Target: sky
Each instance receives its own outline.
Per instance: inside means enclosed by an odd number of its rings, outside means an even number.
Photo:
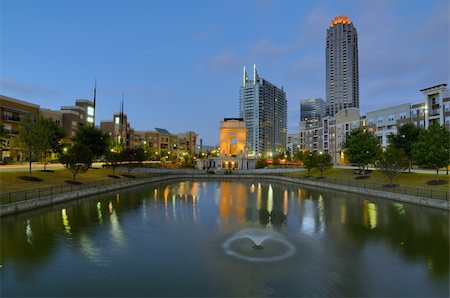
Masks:
[[[134,130],[152,130],[156,127],[165,128],[172,133],[195,131],[207,146],[219,143],[219,125],[223,118],[239,116],[239,91],[244,66],[250,71],[255,63],[260,76],[285,90],[288,103],[288,133],[299,133],[300,100],[308,98],[325,98],[325,53],[326,31],[333,17],[343,15],[348,16],[358,31],[360,95],[361,114],[378,109],[404,103],[417,103],[423,100],[420,89],[443,83],[449,83],[449,0],[341,0],[331,1],[309,0],[135,0],[122,1],[92,0],[28,0],[0,0],[1,22],[0,59],[0,94],[38,104],[43,108],[59,110],[61,106],[74,105],[76,99],[92,99],[95,78],[97,82],[97,101],[96,124],[103,120],[112,120],[112,114],[119,111],[122,92],[124,92],[124,109]]]

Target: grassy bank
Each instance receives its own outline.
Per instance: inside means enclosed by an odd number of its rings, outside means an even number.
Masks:
[[[2,193],[27,190],[30,189],[66,184],[65,180],[72,180],[71,173],[65,169],[56,169],[52,172],[43,172],[35,169],[31,174],[35,177],[42,179],[42,181],[25,181],[18,178],[21,176],[27,176],[28,172],[23,171],[5,172],[0,172],[0,187]],[[443,191],[448,191],[450,184],[438,185],[427,185],[426,182],[435,178],[435,174],[413,173],[400,173],[394,178],[394,183],[402,186],[415,187]],[[107,176],[113,174],[111,169],[96,168],[98,169],[91,169],[84,173],[77,175],[77,181],[83,182],[106,179],[114,179]],[[325,171],[324,176],[331,179],[348,180],[354,181],[358,175],[354,174],[352,169],[333,168]],[[381,185],[389,183],[389,179],[379,171],[371,171],[368,175],[370,178],[363,180],[358,180]],[[300,170],[294,173],[289,173],[289,176],[295,175],[300,178],[307,176],[307,170]],[[321,176],[319,170],[315,169],[311,171],[311,175],[315,177]],[[441,174],[439,179],[449,180],[449,175]],[[116,170],[116,176],[127,173]],[[120,179],[128,179],[124,177]]]
[[[28,172],[22,171],[0,172],[0,187],[2,193],[20,191],[44,187],[54,186],[64,184],[66,184],[65,180],[72,180],[71,172],[66,169],[56,169],[52,172],[45,172],[38,170],[32,171],[32,176],[42,179],[42,181],[25,181],[19,178],[22,176],[28,176]],[[109,179],[114,179],[107,176],[113,174],[111,169],[96,168],[94,169],[90,169],[86,172],[77,175],[76,180],[80,182],[84,182],[96,180]],[[115,175],[125,174],[125,172],[116,171]],[[120,179],[126,179],[124,176]]]
[[[420,173],[399,173],[394,179],[393,183],[403,186],[414,187],[444,191],[448,191],[450,184],[436,185],[428,185],[427,182],[436,178],[436,174]],[[331,179],[350,180],[354,180],[358,175],[353,173],[353,169],[332,168],[324,171],[324,176]],[[389,184],[390,182],[387,176],[383,175],[382,171],[374,170],[367,174],[370,178],[358,181],[365,181],[369,183],[380,184]],[[299,177],[303,177],[307,176],[307,170],[301,170],[297,172],[288,175],[295,175]],[[320,172],[317,168],[311,171],[311,176],[318,177],[320,176]],[[443,180],[449,180],[449,176],[440,173],[439,178]]]

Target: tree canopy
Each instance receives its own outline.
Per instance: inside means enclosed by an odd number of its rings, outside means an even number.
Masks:
[[[323,172],[325,169],[333,167],[332,157],[330,154],[326,153],[322,153],[317,156],[317,167],[319,168],[322,178],[323,176]]]
[[[448,166],[450,159],[449,153],[450,133],[446,128],[435,123],[430,126],[428,130],[422,130],[419,135],[417,142],[413,145],[413,157],[417,164],[436,169],[436,174],[438,175],[439,171],[439,168]],[[438,181],[438,176],[435,177]]]
[[[103,133],[100,129],[93,126],[83,126],[77,130],[73,139],[74,143],[82,144],[86,145],[90,150],[94,156],[94,158],[98,158],[106,154],[107,150],[109,149],[110,143],[110,135]]]
[[[393,145],[389,145],[385,151],[381,152],[377,158],[375,165],[378,168],[389,178],[391,186],[393,184],[393,180],[396,174],[405,170],[409,167],[409,160],[405,153],[403,149],[397,148]]]
[[[317,166],[317,153],[313,151],[309,151],[307,150],[303,152],[303,163],[308,172],[308,176],[310,175],[310,171]]]
[[[89,148],[86,145],[78,143],[74,143],[73,146],[69,147],[66,153],[61,154],[60,158],[60,162],[71,172],[73,177],[74,182],[78,173],[87,171],[91,165],[93,159],[93,155]]]
[[[377,138],[373,133],[367,131],[360,128],[356,128],[351,131],[349,135],[347,135],[346,139],[343,145],[343,147],[350,163],[355,164],[361,170],[363,177],[365,174],[365,167],[374,162],[376,157],[381,152],[381,147]]]
[[[416,143],[421,130],[419,127],[413,125],[408,123],[403,125],[398,128],[397,134],[390,134],[388,137],[389,143],[397,148],[402,149],[408,159],[409,165],[408,163],[409,171],[411,170],[412,154],[414,144]]]

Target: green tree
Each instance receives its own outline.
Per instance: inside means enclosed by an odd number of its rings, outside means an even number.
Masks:
[[[405,124],[399,127],[398,131],[395,135],[391,133],[388,137],[389,143],[396,147],[396,148],[403,149],[408,159],[408,164],[409,172],[411,171],[412,159],[413,145],[417,142],[421,129],[418,127],[411,124]]]
[[[43,143],[47,142],[45,136],[44,127],[38,122],[33,121],[32,117],[26,117],[22,121],[17,140],[20,151],[25,155],[29,163],[29,177],[32,177],[32,173],[31,170],[32,166],[32,162],[36,160],[39,156],[41,148],[44,147]]]
[[[142,162],[146,160],[146,157],[145,152],[143,148],[138,148],[134,149],[125,149],[122,153],[122,158],[126,163],[127,171],[129,177],[131,172],[134,168],[135,168],[142,164]]]
[[[77,130],[73,139],[74,143],[82,144],[86,145],[91,151],[95,159],[97,159],[105,155],[111,144],[110,137],[108,134],[102,132],[100,129],[93,126],[83,126]]]
[[[385,174],[389,178],[391,186],[393,184],[393,180],[395,176],[400,172],[404,171],[408,168],[410,163],[408,158],[403,149],[398,148],[390,144],[386,149],[386,150],[380,153],[376,159],[375,166],[381,170],[383,174]]]
[[[44,170],[46,170],[47,158],[49,154],[54,153],[61,153],[61,147],[62,149],[61,141],[65,136],[64,132],[53,120],[49,118],[39,117],[36,124],[37,125],[42,127],[43,139],[40,143],[39,151],[43,158],[44,164]]]
[[[195,166],[195,161],[194,157],[196,157],[192,154],[186,153],[187,154],[183,154],[181,158],[181,163],[182,167],[186,167],[191,168]]]
[[[369,164],[374,162],[376,158],[381,151],[381,147],[377,138],[373,133],[366,131],[361,128],[356,128],[351,131],[344,142],[343,147],[350,163],[357,165],[359,169],[363,176],[365,175],[365,169]]]
[[[120,166],[122,164],[124,156],[121,152],[118,152],[112,149],[113,150],[111,150],[105,154],[105,158],[106,164],[107,165],[112,169],[112,175],[115,176],[115,172],[116,168]]]
[[[256,163],[255,168],[257,169],[261,168],[265,168],[268,165],[266,159],[264,158],[259,158]]]
[[[322,153],[324,154],[319,154],[317,157],[317,167],[319,168],[321,175],[322,178],[323,176],[323,172],[325,169],[333,167],[332,157],[331,155],[327,153]]]
[[[299,162],[303,161],[303,152],[301,151],[299,151],[295,153],[293,159],[294,161],[298,161]]]
[[[87,171],[90,167],[92,163],[93,159],[93,155],[89,148],[85,144],[75,143],[70,147],[68,148],[67,152],[60,155],[60,162],[71,172],[73,177],[73,181],[75,181],[77,174]]]
[[[438,181],[439,168],[443,167],[447,167],[450,161],[449,151],[450,135],[449,131],[447,131],[445,127],[434,123],[426,130],[422,130],[419,135],[417,142],[413,145],[413,158],[417,164],[436,169],[436,181]]]
[[[303,152],[303,163],[308,172],[308,176],[310,175],[310,171],[317,166],[317,152],[307,150]]]

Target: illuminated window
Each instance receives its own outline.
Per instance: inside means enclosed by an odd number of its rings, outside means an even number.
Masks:
[[[118,124],[120,123],[120,118],[118,117],[115,118],[115,123]]]
[[[94,108],[93,107],[89,107],[88,106],[87,111],[88,116],[94,116]]]
[[[91,116],[87,117],[87,122],[91,123],[95,122],[94,121],[93,117],[89,117]]]

